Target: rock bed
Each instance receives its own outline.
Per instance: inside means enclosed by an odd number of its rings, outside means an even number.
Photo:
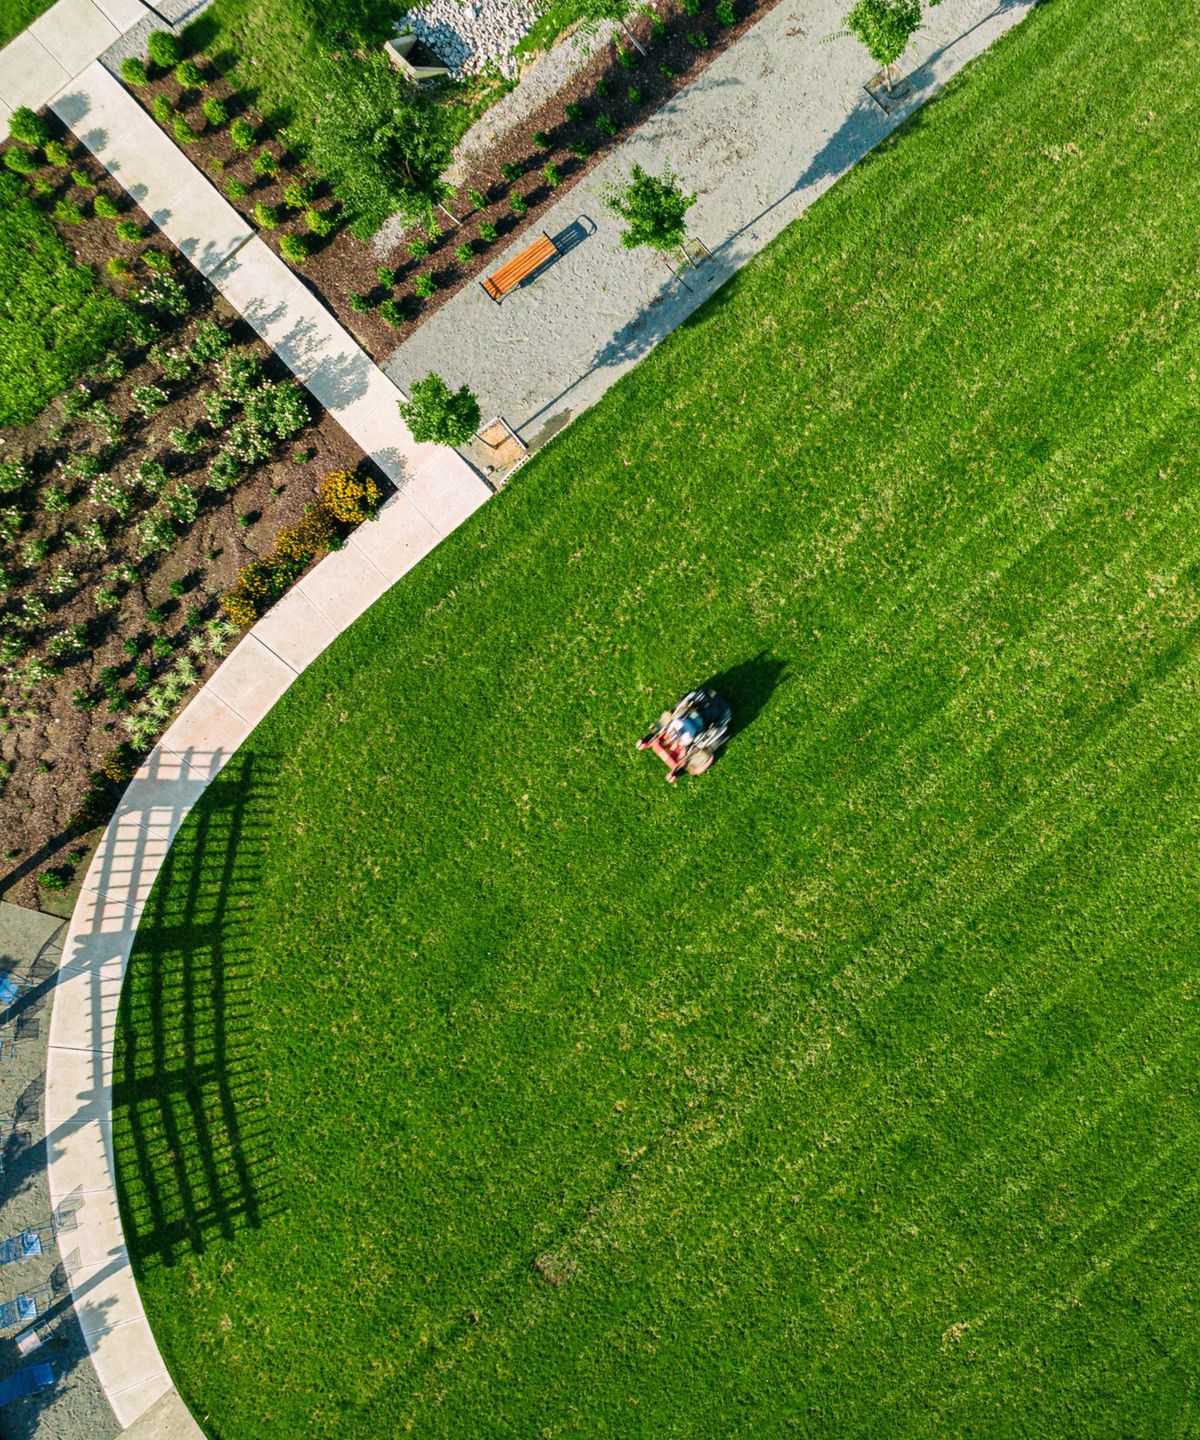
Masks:
[[[516,79],[520,64],[510,53],[537,20],[540,7],[525,0],[456,0],[428,0],[401,16],[400,28],[407,27],[447,65],[455,76],[473,75],[495,67],[507,79]]]

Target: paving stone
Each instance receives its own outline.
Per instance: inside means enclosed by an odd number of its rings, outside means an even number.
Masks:
[[[254,626],[252,634],[273,653],[298,672],[302,671],[335,639],[338,631],[325,615],[314,606],[300,588],[293,588]]]
[[[263,718],[296,678],[297,672],[254,635],[248,634],[208,681],[206,688],[252,727]]]
[[[52,1052],[111,1053],[121,984],[134,933],[133,927],[114,925],[106,931],[72,930],[68,937],[54,992],[50,1023],[49,1044]],[[80,901],[85,905],[95,904],[96,896],[92,895]]]
[[[119,32],[125,32],[145,18],[148,12],[140,0],[94,0],[102,11],[112,22]]]
[[[152,1377],[135,1387],[136,1393],[121,1392],[123,1410],[127,1398],[131,1406],[146,1405],[144,1411],[139,1412],[138,1417],[122,1434],[121,1440],[205,1440],[202,1431],[187,1409],[178,1392],[163,1372],[161,1377]],[[169,1388],[162,1392],[159,1388],[165,1379]]]
[[[349,545],[361,551],[381,572],[389,584],[395,583],[441,540],[442,534],[401,494],[392,497],[375,520],[366,522],[358,527],[350,538]]]
[[[299,582],[299,588],[312,603],[339,631],[349,625],[390,587],[386,578],[359,550],[348,547],[329,556]]]
[[[192,173],[192,178],[170,201],[164,210],[151,212],[151,218],[202,274],[209,275],[254,235],[253,229],[204,177]]]
[[[466,464],[456,452],[443,450],[422,467],[412,479],[402,483],[401,492],[442,535],[448,534],[491,496],[491,490]]]
[[[115,819],[131,818],[144,825],[160,827],[174,834],[209,782],[227,763],[233,752],[229,750],[205,751],[194,748],[188,750],[186,759],[158,745],[145,759],[116,806]]]
[[[131,893],[146,884],[145,875],[155,873],[165,857],[174,833],[167,825],[142,825],[135,817],[124,815],[116,818],[107,828],[98,846],[81,888],[125,902]]]
[[[118,38],[119,30],[92,0],[58,0],[55,4],[31,23],[28,29],[70,76],[75,76]]]
[[[181,757],[192,772],[193,781],[213,778],[213,761],[218,757],[222,766],[245,739],[253,727],[253,722],[240,715],[212,689],[211,682],[201,688],[162,737],[161,748]]]
[[[13,39],[0,53],[0,97],[10,110],[25,105],[36,109],[43,105],[73,77],[27,29]]]

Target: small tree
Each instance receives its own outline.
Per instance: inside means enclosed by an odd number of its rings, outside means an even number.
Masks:
[[[449,445],[462,445],[467,443],[478,429],[481,419],[481,411],[476,397],[465,384],[453,393],[437,373],[431,372],[424,379],[414,382],[410,389],[410,400],[398,402],[400,415],[418,443],[429,441]]]
[[[604,21],[611,21],[617,24],[629,40],[643,56],[647,53],[630,30],[628,22],[631,15],[644,7],[638,0],[580,0],[578,15],[578,34],[582,37],[592,37]]]
[[[892,74],[894,65],[920,26],[921,18],[920,0],[858,0],[846,18],[847,33],[856,37],[864,46],[873,60],[881,66],[889,93],[893,89]]]
[[[625,185],[610,187],[603,197],[604,204],[623,219],[627,226],[621,237],[622,246],[632,249],[645,246],[664,253],[683,248],[686,235],[686,212],[696,201],[696,194],[686,195],[668,166],[661,178],[650,175],[635,163]]]

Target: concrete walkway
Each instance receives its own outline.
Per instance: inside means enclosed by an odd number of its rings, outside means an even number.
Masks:
[[[302,670],[345,628],[492,493],[460,456],[441,446],[416,444],[396,411],[400,393],[282,261],[270,251],[104,67],[95,61],[54,102],[53,108],[159,226],[243,315],[319,401],[398,486],[377,520],[360,527],[343,550],[327,557],[253,628],[167,731],[128,787],[94,857],[67,930],[51,1020],[45,1085],[48,1182],[52,1204],[77,1199],[71,1291],[100,1385],[121,1427],[140,1425],[154,1435],[199,1436],[200,1432],[177,1396],[142,1307],[125,1244],[116,1196],[111,1120],[111,1092],[116,1013],[124,971],[149,891],[178,828],[205,788]]]
[[[542,229],[573,247],[530,285],[496,306],[477,285],[466,286],[390,356],[384,368],[402,387],[431,370],[475,390],[485,415],[502,414],[534,449],[596,400],[884,137],[967,63],[1027,14],[1034,0],[949,0],[926,11],[926,24],[903,57],[914,91],[892,117],[887,117],[862,89],[876,70],[857,40],[828,38],[842,29],[847,0],[784,0],[545,214]],[[606,185],[625,178],[634,162],[659,175],[668,161],[687,190],[700,193],[688,226],[713,251],[714,259],[679,283],[654,253],[620,248],[620,224],[599,199]],[[528,235],[495,256],[495,269],[529,243]]]
[[[0,51],[0,140],[8,135],[10,111],[22,105],[37,109],[52,102],[95,60],[124,34],[152,13],[140,0],[60,0],[36,19]]]

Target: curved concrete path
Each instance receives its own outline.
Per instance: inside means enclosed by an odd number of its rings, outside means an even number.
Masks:
[[[99,62],[93,62],[53,101],[53,108],[165,233],[247,319],[317,399],[398,487],[379,515],[318,565],[252,629],[178,717],[132,780],[94,856],[67,931],[52,1010],[45,1084],[48,1184],[53,1206],[70,1197],[77,1204],[71,1284],[76,1310],[101,1385],[120,1425],[174,1438],[201,1434],[174,1389],[140,1300],[124,1239],[117,1199],[111,1125],[111,1087],[116,1014],[123,976],[145,902],[175,833],[208,784],[304,668],[341,632],[492,493],[454,450],[414,442],[396,410],[402,394],[291,271],[263,242]]]

